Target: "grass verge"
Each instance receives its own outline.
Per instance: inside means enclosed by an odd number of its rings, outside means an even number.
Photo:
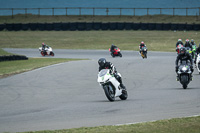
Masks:
[[[42,16],[28,14],[27,16],[26,16],[22,14],[18,14],[18,15],[11,16],[0,16],[0,24],[7,23],[43,23],[66,22],[128,22],[141,23],[139,22],[148,23],[186,23],[190,24],[195,23],[200,23],[200,17],[198,16],[182,16],[174,15],[176,16],[168,15],[156,15],[132,16],[111,16],[113,15],[105,16],[80,15],[68,15],[70,16],[60,15],[51,16],[45,15],[40,15]]]
[[[134,124],[129,125],[113,126],[109,126],[91,127],[85,127],[72,129],[56,130],[52,131],[48,130],[44,131],[26,132],[24,133],[199,133],[200,131],[200,116],[196,117],[180,118],[176,118],[168,120],[161,120],[153,122],[149,122]]]
[[[200,36],[200,31],[175,31],[177,32],[171,31],[136,31],[130,30],[132,31],[16,31],[0,31],[0,48],[38,48],[41,44],[43,42],[50,46],[54,49],[109,49],[112,43],[118,46],[122,50],[138,50],[140,42],[144,41],[150,51],[162,51],[175,52],[175,45],[178,39],[182,38],[183,42],[186,39],[194,39],[198,45],[200,42],[199,34]]]
[[[81,60],[79,59],[70,59],[54,58],[29,58],[28,60],[24,60],[10,61],[6,61],[0,62],[0,78],[2,78],[12,75],[28,71],[38,68],[59,63],[64,62],[72,61],[77,60]]]

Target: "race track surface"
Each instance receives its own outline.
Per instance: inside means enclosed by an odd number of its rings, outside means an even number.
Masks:
[[[74,61],[45,67],[31,71],[1,79],[0,80],[0,132],[36,131],[39,130],[65,129],[72,128],[97,126],[106,125],[113,125],[149,121],[179,117],[183,117],[196,115],[200,115],[200,76],[195,68],[193,75],[194,79],[189,85],[187,89],[183,89],[180,83],[176,81],[175,64],[176,53],[160,52],[148,52],[148,59],[142,59],[138,52],[128,51],[122,51],[123,57],[112,58],[107,50],[54,50],[56,56],[51,58],[85,58],[90,60]],[[98,65],[97,61],[100,57],[104,57],[115,65],[118,71],[122,76],[123,82],[127,88],[128,92],[128,99],[122,102],[118,97],[114,103],[108,101],[101,86],[97,83]],[[9,52],[25,55],[29,57],[35,57],[50,58],[48,57],[42,57],[37,49],[3,49]]]

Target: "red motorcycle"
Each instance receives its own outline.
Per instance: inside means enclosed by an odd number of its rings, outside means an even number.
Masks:
[[[180,52],[180,48],[185,46],[181,45],[183,44],[179,44],[176,48],[177,54],[181,53]]]
[[[109,50],[111,53],[111,56],[114,58],[116,56],[122,57],[122,55],[119,48],[114,48],[114,53],[113,51],[112,53],[110,48]]]

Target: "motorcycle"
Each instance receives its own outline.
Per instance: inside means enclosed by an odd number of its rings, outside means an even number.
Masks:
[[[195,64],[197,69],[200,75],[200,54],[198,54],[196,58],[198,58],[196,60],[196,64]]]
[[[122,57],[122,55],[119,48],[114,48],[114,52],[112,53],[110,48],[109,51],[111,52],[111,56],[114,58],[116,56]]]
[[[42,47],[39,47],[39,50],[42,56],[49,55],[54,56],[55,55],[54,52],[53,52],[51,47],[46,47],[44,52],[44,50],[42,50]]]
[[[182,61],[181,65],[179,66],[178,70],[177,74],[178,73],[179,80],[182,85],[184,89],[186,89],[191,80],[192,72],[189,65],[185,62],[187,61]]]
[[[115,98],[118,97],[122,100],[126,100],[128,96],[126,88],[122,89],[120,86],[120,84],[116,78],[112,75],[110,74],[110,70],[108,69],[103,69],[99,72],[97,81],[103,88],[106,96],[109,101],[115,101]],[[119,73],[118,74],[121,76]]]
[[[181,53],[180,52],[180,48],[185,46],[181,45],[183,44],[179,44],[176,48],[177,54]]]
[[[147,58],[147,49],[144,45],[144,47],[142,47],[141,51],[141,55],[143,59],[146,58]]]

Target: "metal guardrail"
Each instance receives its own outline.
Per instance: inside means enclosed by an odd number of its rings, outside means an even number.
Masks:
[[[78,16],[87,15],[93,15],[91,16],[99,15],[99,14],[95,13],[100,10],[101,10],[102,13],[100,15],[107,16],[111,15],[113,14],[109,12],[113,10],[115,11],[113,12],[119,12],[114,14],[120,16],[124,15],[129,16],[134,16],[138,15],[136,12],[136,11],[141,10],[146,10],[146,13],[143,15],[151,15],[150,11],[155,10],[156,10],[156,14],[162,15],[166,13],[162,13],[165,11],[163,10],[169,10],[173,12],[170,14],[168,12],[167,15],[170,15],[175,16],[176,15],[180,15],[184,12],[182,11],[178,13],[177,11],[180,10],[184,10],[185,14],[185,16],[186,16],[190,15],[187,13],[191,10],[195,10],[193,14],[191,15],[196,16],[200,16],[200,7],[190,8],[110,8],[98,7],[94,8],[90,7],[66,7],[62,8],[0,8],[0,15],[2,11],[8,11],[10,16],[14,17],[15,14],[24,14],[26,18],[28,14],[34,14],[39,16],[44,14],[41,14],[41,10],[51,10],[50,13],[51,11],[50,15],[55,16],[56,14],[54,13],[58,10],[63,10],[66,12],[61,14],[66,16],[71,15],[80,15]],[[71,10],[76,10],[76,13],[74,14],[70,14],[69,11]],[[86,10],[90,10],[89,13],[85,14],[83,11]],[[124,10],[128,10],[128,14],[123,13]],[[23,12],[18,12],[19,10]],[[2,16],[1,14],[0,16]]]

